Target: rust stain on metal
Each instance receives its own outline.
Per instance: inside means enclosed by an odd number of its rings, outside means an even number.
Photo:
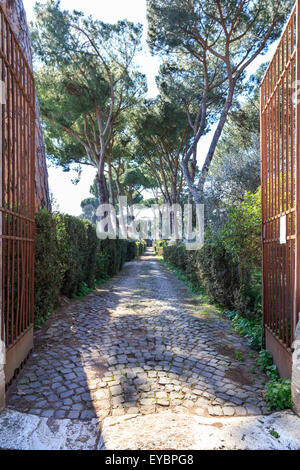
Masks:
[[[35,235],[34,212],[35,131],[35,88],[33,75],[7,18],[0,5],[0,72],[5,94],[5,102],[2,106],[1,154],[0,229],[1,283],[1,294],[0,299],[2,324],[1,333],[8,352],[12,350],[22,340],[23,344],[27,331],[31,332],[29,342],[32,343],[32,333],[34,302],[34,243]],[[19,357],[19,363],[25,358]]]
[[[300,69],[299,65],[300,49],[300,0],[297,0],[273,58],[269,65],[261,85],[261,173],[262,195],[262,233],[263,255],[263,316],[264,326],[277,340],[277,348],[281,365],[286,362],[286,371],[284,375],[288,374],[295,329],[298,320],[299,304],[300,251],[299,246],[299,199],[300,195],[299,158],[300,109],[295,92],[295,83],[300,84]]]

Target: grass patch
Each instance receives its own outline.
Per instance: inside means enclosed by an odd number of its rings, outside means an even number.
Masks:
[[[93,292],[102,285],[109,279],[109,276],[105,277],[107,278],[101,278],[96,281],[94,286],[92,287],[88,287],[88,286],[85,282],[81,282],[78,289],[76,293],[72,295],[72,298],[75,299],[79,299],[84,297]]]

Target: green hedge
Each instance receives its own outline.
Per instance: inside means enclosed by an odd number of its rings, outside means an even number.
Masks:
[[[35,220],[36,224],[35,257],[35,318],[44,317],[57,306],[59,296],[65,272],[65,268],[62,264],[59,254],[60,250],[57,234],[57,221],[55,217],[50,214],[45,209],[36,214]]]
[[[201,250],[193,251],[188,251],[183,244],[175,244],[164,247],[164,260],[181,270],[194,285],[200,284],[206,291],[212,300],[220,304],[229,309],[237,310],[246,316],[254,316],[259,313],[260,303],[259,304],[260,285],[256,278],[254,272],[252,278],[249,273],[248,279],[251,284],[251,278],[254,283],[245,287],[240,276],[240,267],[238,263],[234,261],[230,253],[227,252],[221,239],[217,233],[214,234],[208,231],[205,238],[205,242]]]
[[[126,261],[130,261],[138,257],[144,252],[146,245],[144,241],[138,242],[120,239],[112,240],[108,239],[102,240],[97,239],[95,227],[91,222],[68,215],[53,214],[44,209],[36,214],[35,273],[35,320],[46,318],[57,305],[60,294],[72,297],[82,290],[82,285],[87,289],[93,289],[100,280],[104,280],[120,271]]]
[[[261,316],[261,299],[262,283],[261,260],[261,196],[260,189],[255,193],[245,192],[243,200],[240,204],[227,207],[227,221],[223,228],[217,231],[213,231],[208,228],[205,234],[205,241],[201,250],[195,251],[187,251],[182,243],[164,247],[164,260],[183,271],[190,282],[201,285],[213,300],[231,310],[235,310],[245,317]]]
[[[157,240],[153,245],[153,247],[154,251],[157,256],[163,256],[163,251],[164,247],[168,246],[168,242],[165,240]]]

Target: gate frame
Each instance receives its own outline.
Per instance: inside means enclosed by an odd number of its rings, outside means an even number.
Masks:
[[[300,0],[296,0],[290,16],[284,28],[277,48],[268,66],[260,86],[261,118],[261,172],[262,194],[262,246],[263,296],[262,300],[263,310],[263,331],[265,338],[266,347],[272,354],[281,376],[290,379],[292,371],[292,354],[296,328],[299,321],[300,303],[300,209],[300,163],[299,159],[300,151],[300,104],[297,100],[295,112],[291,112],[292,108],[288,86],[290,76],[300,87]],[[266,227],[272,218],[279,220],[279,216],[293,213],[295,218],[295,234],[291,233],[287,239],[286,244],[294,238],[294,265],[290,271],[293,277],[288,279],[293,287],[293,297],[290,302],[292,331],[289,338],[290,342],[286,340],[287,344],[281,339],[282,331],[280,326],[280,333],[276,333],[268,324],[267,313],[273,310],[276,318],[279,313],[279,321],[283,318],[288,322],[288,313],[286,299],[280,301],[275,313],[274,306],[267,294],[268,290],[274,296],[278,281],[282,292],[288,292],[287,278],[288,274],[287,270],[278,273],[278,266],[276,271],[274,260],[278,255],[277,250],[274,257],[274,247],[271,256],[271,260],[266,258],[268,253],[267,242],[272,242],[276,240],[267,240]],[[286,175],[287,155],[288,155],[288,168],[294,164],[295,196],[294,206],[289,208],[287,202],[283,203],[278,195],[280,190],[281,176],[277,179],[277,175]],[[271,271],[276,272],[277,277],[277,281],[271,280],[273,284],[272,289],[268,285],[270,278],[266,278],[266,266]],[[272,189],[268,188],[268,172],[272,171]],[[273,237],[279,227],[278,220],[271,228]],[[288,119],[278,116],[278,108],[283,112],[288,112]],[[290,118],[293,114],[294,130],[290,132]],[[290,147],[293,138],[294,151],[293,158]],[[275,131],[270,132],[270,128],[274,123],[275,118]],[[289,192],[286,187],[282,194],[286,197]],[[295,33],[295,42],[291,43],[290,39]],[[280,93],[281,89],[285,100],[282,102]],[[280,128],[282,121],[286,124],[284,129]],[[299,95],[297,87],[297,94],[291,94],[294,98]],[[272,216],[267,210],[272,207]],[[285,267],[290,266],[290,257]],[[287,43],[281,44],[287,37]],[[272,107],[275,96],[275,108]],[[280,166],[285,165],[284,172]],[[267,93],[269,102],[265,100]],[[292,69],[295,65],[295,75]],[[269,116],[269,122],[264,122]],[[275,178],[273,175],[275,163]],[[266,193],[269,199],[265,201]],[[294,50],[290,51],[293,43]],[[289,251],[285,251],[284,258]],[[267,147],[269,138],[269,149]],[[283,154],[285,159],[281,159]]]
[[[3,7],[0,4],[0,33],[1,37],[0,52],[0,77],[7,93],[6,114],[3,114],[3,105],[0,98],[0,118],[0,220],[0,410],[5,404],[5,387],[12,379],[17,371],[22,365],[33,348],[34,269],[34,250],[35,228],[34,218],[35,204],[36,110],[34,77],[30,66]],[[3,198],[4,191],[3,184],[7,185],[7,203]],[[3,139],[4,131],[7,135],[7,153],[4,147],[5,143]],[[4,293],[4,281],[7,277],[9,286]],[[8,260],[5,264],[4,253],[8,248]],[[5,301],[7,306],[6,317],[2,307]],[[9,340],[5,340],[6,329],[10,334]],[[3,341],[7,343],[6,349],[1,348]],[[4,225],[4,215],[8,219]],[[4,84],[4,72],[6,72],[6,78]],[[14,289],[19,293],[14,296]],[[15,304],[18,308],[15,315]]]

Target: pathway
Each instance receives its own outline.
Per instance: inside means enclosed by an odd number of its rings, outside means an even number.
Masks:
[[[168,410],[176,412],[204,416],[245,416],[262,414],[267,412],[262,393],[266,377],[258,371],[246,340],[233,332],[229,321],[202,306],[183,283],[179,281],[153,257],[149,250],[139,261],[128,263],[120,275],[111,280],[102,288],[83,299],[70,302],[56,312],[36,336],[36,347],[20,376],[10,388],[7,403],[10,409],[47,418],[90,420],[96,418],[102,422],[106,417],[153,414]]]

